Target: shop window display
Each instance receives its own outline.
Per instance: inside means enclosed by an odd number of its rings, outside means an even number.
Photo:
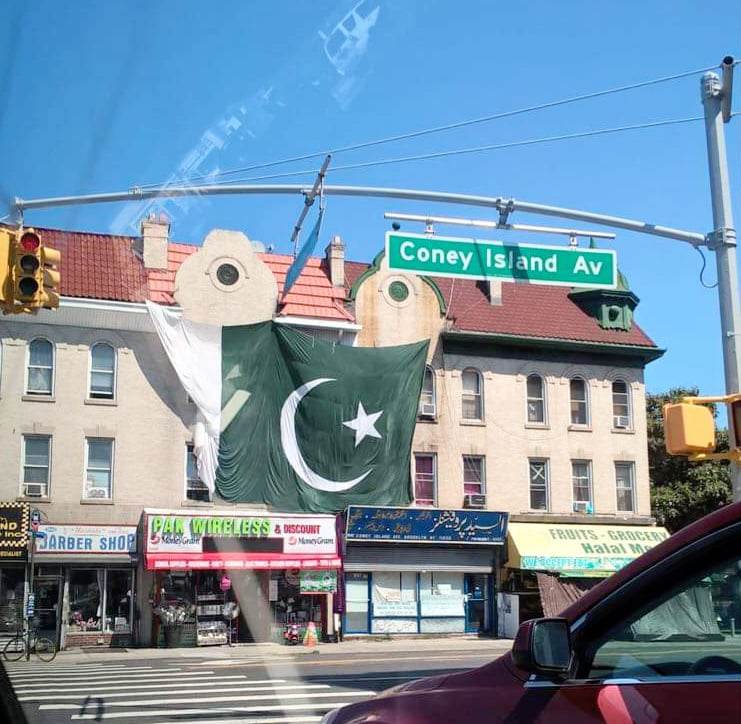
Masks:
[[[116,633],[130,633],[130,621],[132,586],[132,573],[128,570],[111,569],[106,571],[106,631]]]
[[[101,592],[104,587],[104,572],[102,568],[97,570],[75,570],[70,573],[69,594],[70,616],[68,626],[70,631],[101,631]]]
[[[273,640],[283,640],[284,630],[291,626],[298,626],[298,635],[302,637],[305,632],[306,625],[312,620],[321,631],[321,605],[324,599],[323,595],[301,594],[299,570],[272,571],[269,583],[269,597],[273,614],[273,627],[272,636]]]
[[[22,625],[22,612],[24,593],[25,572],[23,568],[0,569],[0,633],[13,632],[17,631]]]

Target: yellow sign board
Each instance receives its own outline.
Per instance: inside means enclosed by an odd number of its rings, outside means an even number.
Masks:
[[[594,575],[598,573],[611,574],[670,536],[664,527],[615,525],[588,525],[549,523],[528,523],[510,522],[508,530],[508,567],[527,570],[554,571],[574,575],[578,572]]]

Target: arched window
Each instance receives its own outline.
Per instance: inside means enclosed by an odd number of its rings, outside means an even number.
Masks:
[[[436,401],[434,371],[428,364],[425,368],[418,410],[418,416],[428,418],[436,418]]]
[[[571,421],[571,425],[587,426],[589,423],[589,416],[588,393],[586,381],[582,378],[577,377],[570,379],[570,399]]]
[[[627,383],[622,380],[615,380],[612,385],[613,423],[614,429],[632,429],[631,401],[629,389]]]
[[[546,411],[545,388],[543,378],[536,374],[530,374],[527,379],[527,422],[530,424],[545,424],[546,420]]]
[[[462,417],[466,420],[483,420],[483,389],[481,373],[476,368],[467,368],[462,373]]]
[[[89,397],[97,399],[113,399],[115,388],[115,349],[108,343],[101,342],[93,345],[90,351],[90,378]]]
[[[49,340],[38,338],[31,341],[28,348],[28,360],[26,382],[26,391],[27,395],[49,396],[53,395],[54,369],[54,346]]]

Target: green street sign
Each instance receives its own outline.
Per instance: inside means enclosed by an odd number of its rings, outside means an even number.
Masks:
[[[455,238],[396,232],[386,232],[386,256],[390,269],[417,273],[429,276],[460,277],[475,279],[497,279],[537,284],[614,289],[617,284],[617,261],[615,251],[573,247],[560,247],[532,244],[507,243],[498,241]]]

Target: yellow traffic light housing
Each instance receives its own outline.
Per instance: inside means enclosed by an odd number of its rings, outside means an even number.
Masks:
[[[16,237],[15,250],[14,281],[14,296],[16,301],[32,310],[39,308],[41,304],[43,285],[43,274],[41,256],[41,242],[39,236],[31,229],[27,229]]]
[[[42,244],[41,250],[42,292],[42,307],[49,309],[55,309],[59,307],[59,288],[61,278],[59,268],[61,260],[61,253],[57,250]]]
[[[684,455],[688,456],[700,453],[709,453],[714,452],[716,444],[715,433],[715,425],[712,411],[708,406],[683,403],[666,404],[663,409],[664,417],[665,441],[667,452],[672,455]]]
[[[9,231],[5,229],[0,229],[0,309],[6,313],[13,304],[13,244],[15,240],[14,235]]]
[[[663,409],[665,443],[667,452],[671,455],[686,456],[692,461],[715,460],[734,460],[741,463],[741,394],[737,393],[723,396],[707,397],[685,397],[678,403],[667,403]],[[705,405],[711,403],[729,403],[734,437],[730,441],[731,449],[727,452],[716,453],[715,419],[712,410]]]

